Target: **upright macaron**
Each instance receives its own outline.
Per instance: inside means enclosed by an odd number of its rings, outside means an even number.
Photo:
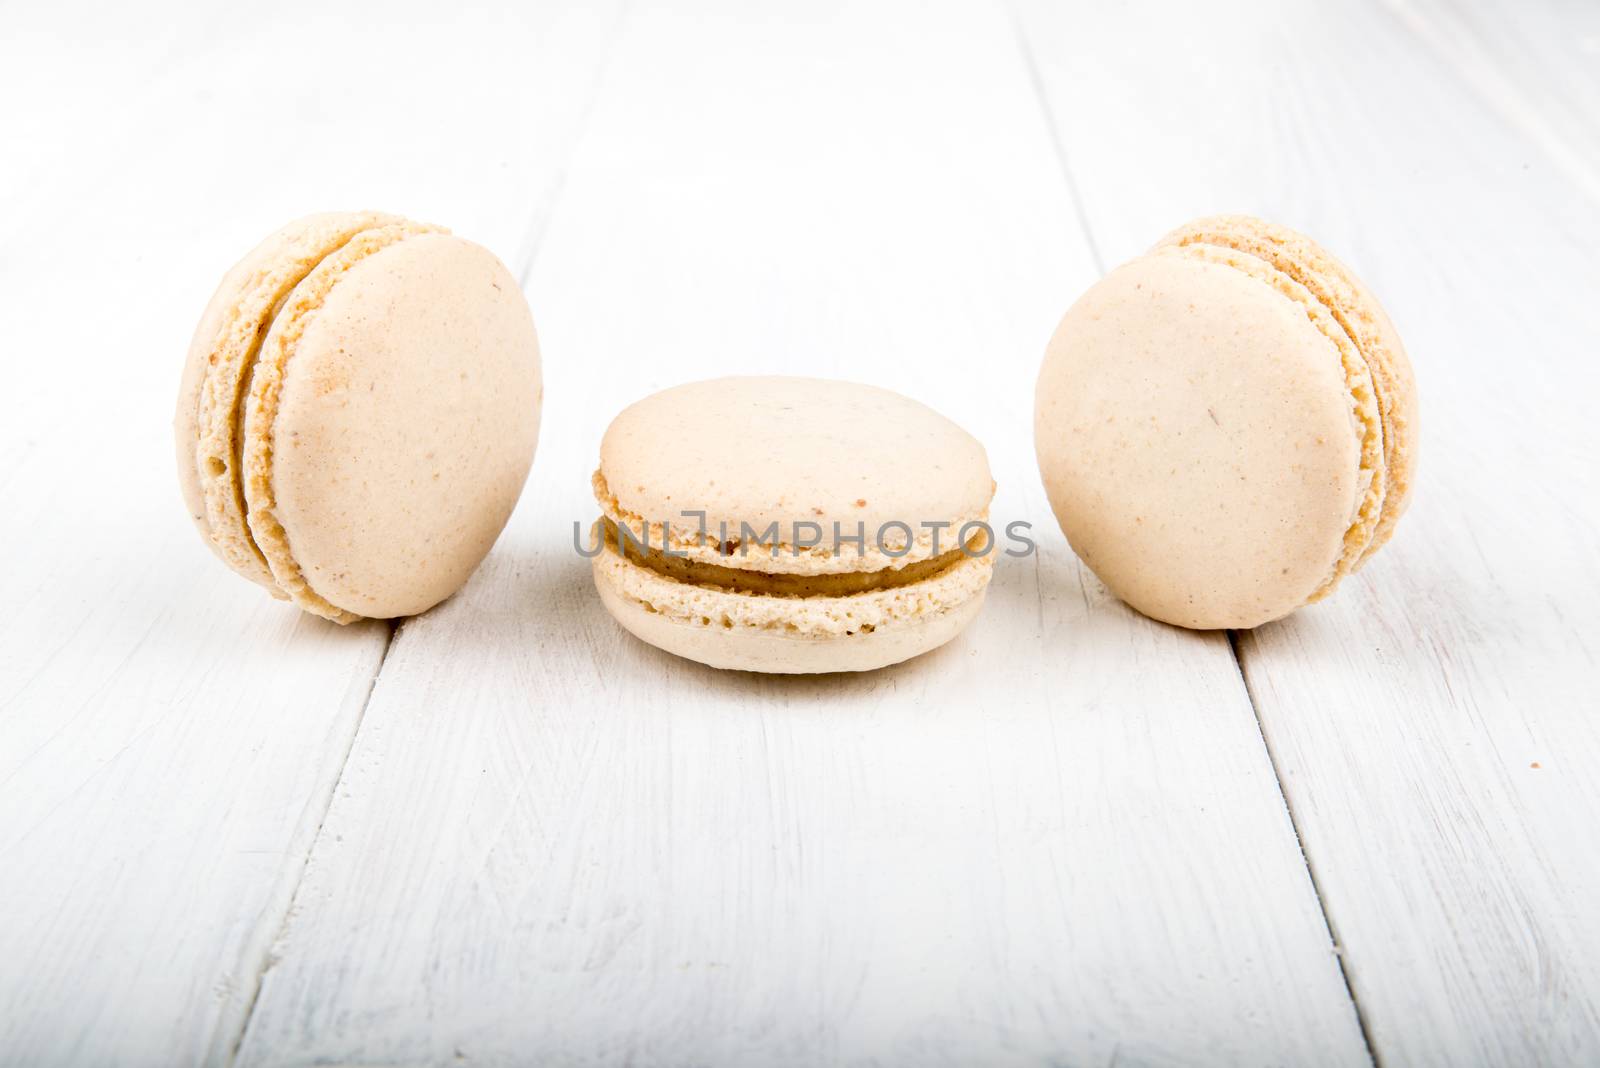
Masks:
[[[1075,551],[1114,594],[1148,616],[1190,628],[1249,628],[1323,598],[1388,540],[1411,497],[1416,458],[1417,400],[1411,366],[1394,327],[1373,295],[1348,268],[1310,239],[1289,229],[1241,215],[1196,220],[1167,235],[1151,252],[1112,271],[1069,309],[1049,345],[1036,389],[1035,442],[1042,478],[1054,512]]]
[[[780,673],[870,670],[911,658],[948,642],[978,614],[992,573],[996,545],[985,523],[995,487],[983,447],[956,424],[913,400],[883,389],[853,383],[793,377],[737,377],[687,384],[647,397],[617,415],[604,436],[593,486],[601,511],[592,566],[601,601],[624,628],[653,646],[714,667]]]
[[[234,570],[311,613],[342,623],[415,614],[443,600],[460,587],[489,550],[511,513],[533,459],[542,398],[539,352],[531,316],[516,281],[489,251],[436,227],[378,212],[319,214],[296,221],[265,240],[224,277],[195,330],[181,384],[174,426],[180,487],[189,512],[208,545]]]

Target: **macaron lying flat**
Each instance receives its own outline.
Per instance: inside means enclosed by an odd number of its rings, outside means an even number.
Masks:
[[[1109,273],[1069,310],[1050,342],[1036,389],[1035,440],[1041,474],[1054,512],[1075,551],[1114,594],[1148,616],[1190,628],[1248,628],[1273,620],[1326,596],[1388,540],[1410,499],[1416,455],[1417,409],[1413,373],[1399,337],[1377,300],[1349,269],[1304,235],[1251,217],[1199,219],[1169,234],[1151,252]]]
[[[267,239],[226,275],[202,317],[189,350],[174,424],[180,485],[190,514],[208,544],[231,568],[310,612],[338,622],[416,614],[458,590],[493,544],[519,496],[536,447],[542,391],[537,340],[525,300],[510,272],[487,250],[432,226],[371,212],[316,215],[297,221]]]
[[[620,413],[604,435],[593,490],[603,512],[594,532],[604,548],[591,559],[595,583],[605,606],[626,630],[661,649],[714,667],[777,673],[865,671],[908,659],[948,642],[979,613],[992,572],[995,539],[982,528],[995,489],[983,447],[958,426],[922,405],[892,392],[854,383],[787,377],[736,377],[683,385],[646,398]]]

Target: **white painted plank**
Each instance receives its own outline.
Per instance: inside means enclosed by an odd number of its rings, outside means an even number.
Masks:
[[[677,4],[633,10],[530,282],[548,360],[545,436],[530,488],[499,552],[461,596],[398,633],[241,1048],[241,1063],[809,1064],[814,1063],[1366,1063],[1362,1037],[1227,642],[1151,624],[1087,587],[1049,518],[1030,453],[1031,383],[1042,343],[1068,299],[1095,275],[1007,16],[987,6],[813,4],[779,9]],[[996,515],[1034,521],[1045,545],[1039,559],[1003,564],[983,618],[958,642],[919,661],[862,677],[779,679],[717,673],[642,647],[608,620],[571,545],[572,523],[593,517],[587,482],[606,421],[627,401],[677,381],[741,370],[842,375],[897,386],[948,413],[987,441],[1000,486]]]
[[[1419,45],[1434,53],[1487,108],[1521,131],[1572,182],[1600,202],[1600,63],[1600,5],[1574,0],[1549,0],[1511,5],[1474,3],[1469,0],[1386,0],[1389,11],[1413,33]]]
[[[1225,9],[1165,10],[1162,34],[1150,34],[1148,9],[1098,6],[1094,23],[1062,20],[1050,4],[1028,4],[1024,21],[1092,228],[1114,264],[1191,214],[1243,209],[1303,227],[1349,260],[1383,296],[1407,341],[1422,382],[1423,440],[1418,498],[1393,543],[1330,602],[1240,638],[1242,660],[1378,1057],[1385,1064],[1591,1064],[1600,1059],[1600,738],[1595,728],[1600,599],[1600,444],[1591,409],[1600,379],[1594,356],[1600,335],[1600,223],[1582,185],[1543,139],[1478,98],[1464,74],[1384,8],[1235,4]],[[1563,25],[1558,7],[1536,17]]]
[[[389,639],[383,623],[340,629],[300,615],[223,570],[197,540],[178,501],[170,442],[171,405],[189,330],[222,270],[268,231],[304,211],[373,204],[449,223],[514,258],[557,181],[602,62],[616,12],[579,7],[435,24],[394,3],[332,15],[309,3],[249,21],[184,4],[162,11],[40,5],[9,11],[0,43],[0,141],[8,146],[0,220],[0,286],[8,295],[0,332],[8,379],[0,398],[0,543],[6,547],[0,614],[0,1064],[223,1064],[238,1038]]]

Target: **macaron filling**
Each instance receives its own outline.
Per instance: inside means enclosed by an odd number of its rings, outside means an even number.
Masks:
[[[671,555],[657,547],[643,547],[632,529],[625,536],[610,518],[602,517],[607,552],[620,552],[632,563],[679,582],[718,588],[739,594],[796,597],[838,597],[908,586],[929,579],[985,549],[983,534],[974,535],[965,546],[897,568],[885,568],[874,571],[827,574],[802,574],[760,571],[710,564],[679,555]]]
[[[602,469],[592,475],[592,489],[605,519],[637,533],[651,546],[663,546],[696,561],[732,569],[803,575],[866,573],[901,570],[941,554],[941,547],[950,545],[965,532],[977,536],[967,525],[986,521],[986,508],[939,523],[908,523],[878,530],[841,521],[841,547],[836,551],[830,522],[818,522],[824,537],[816,544],[801,545],[778,538],[746,544],[740,540],[744,532],[737,521],[726,521],[726,541],[721,520],[708,518],[703,533],[695,518],[685,515],[674,521],[653,521],[626,507],[610,485]]]

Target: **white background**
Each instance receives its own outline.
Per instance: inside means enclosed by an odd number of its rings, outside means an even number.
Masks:
[[[1593,1064],[1600,1061],[1600,488],[1594,406],[1600,375],[1600,7],[1584,2],[1455,6],[1446,0],[1191,4],[605,2],[484,9],[476,5],[0,6],[0,1064],[161,1064]],[[1418,367],[1424,431],[1418,496],[1395,541],[1331,601],[1236,639],[1155,625],[1118,604],[1073,557],[1049,517],[1030,449],[1032,380],[1055,320],[1093,279],[1193,215],[1248,211],[1307,230],[1352,264],[1387,302]],[[306,211],[366,207],[440,222],[498,252],[523,281],[542,334],[549,396],[536,466],[513,523],[464,593],[420,619],[337,628],[270,600],[214,562],[189,526],[177,496],[167,424],[189,330],[222,271],[265,234]],[[715,673],[633,642],[603,612],[570,542],[605,424],[627,402],[678,381],[736,372],[832,375],[887,385],[935,406],[985,441],[1000,485],[995,517],[1034,522],[1042,554],[1002,564],[983,616],[961,639],[919,661],[865,676],[788,679]]]

